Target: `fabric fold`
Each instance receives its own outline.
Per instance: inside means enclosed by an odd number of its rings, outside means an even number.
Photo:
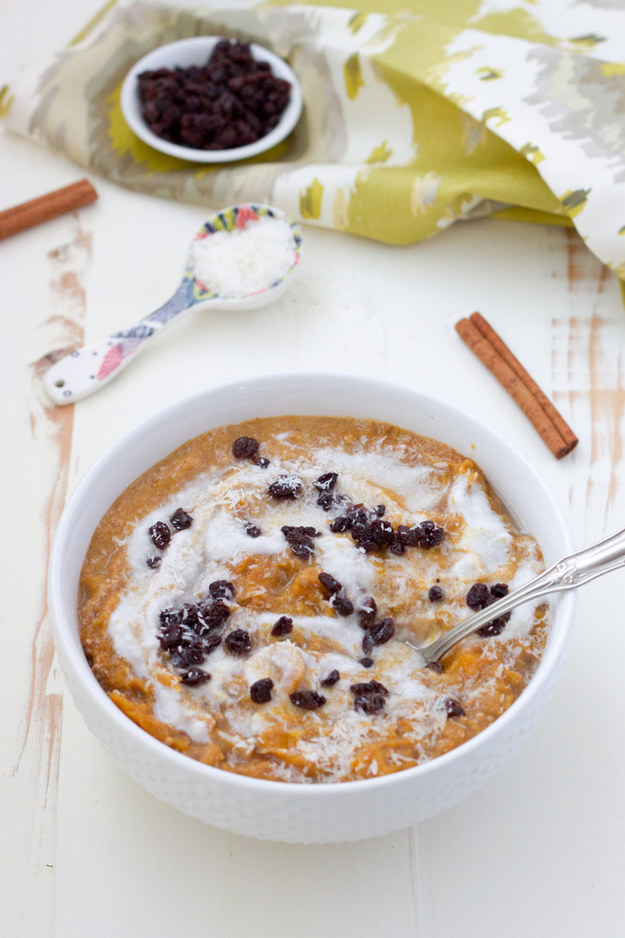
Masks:
[[[621,10],[609,0],[470,0],[359,1],[353,9],[330,3],[209,2],[199,10],[176,3],[158,5],[132,0],[108,4],[69,47],[16,77],[0,93],[0,108],[6,128],[60,152],[86,170],[138,191],[213,208],[245,200],[275,203],[298,220],[394,244],[409,244],[428,238],[457,221],[498,214],[549,223],[574,225],[592,252],[620,277],[625,278],[625,41]],[[289,139],[257,158],[232,164],[193,164],[162,155],[133,136],[120,110],[120,89],[128,69],[145,53],[166,42],[199,34],[231,36],[263,45],[287,59],[301,82],[305,111]]]

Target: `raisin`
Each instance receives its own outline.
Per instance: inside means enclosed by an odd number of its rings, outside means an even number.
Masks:
[[[332,669],[325,678],[320,681],[320,685],[323,687],[329,687],[335,685],[340,679],[340,672],[336,669]]]
[[[445,594],[441,587],[434,585],[429,590],[428,595],[429,601],[433,603],[437,603],[443,601]]]
[[[287,539],[287,540],[292,537],[296,538],[299,537],[320,537],[320,532],[315,529],[314,526],[290,526],[286,525],[281,528],[282,532]]]
[[[490,587],[490,592],[492,600],[496,600],[502,598],[508,594],[509,588],[507,584],[503,583],[496,583]]]
[[[466,598],[467,605],[475,611],[484,609],[508,593],[508,584],[500,583],[495,584],[489,588],[485,583],[477,582],[471,586]],[[495,618],[485,625],[475,631],[481,637],[490,637],[500,634],[511,617],[511,612],[507,612]]]
[[[384,708],[386,703],[386,699],[389,693],[387,688],[378,681],[372,680],[368,682],[360,682],[350,686],[350,690],[354,697],[354,705],[356,709],[366,714],[372,714],[378,712]]]
[[[334,533],[342,533],[350,529],[352,525],[352,522],[349,515],[340,515],[333,519],[330,525],[330,530]]]
[[[255,460],[255,465],[262,469],[267,468],[270,464],[270,460],[265,457],[260,457]]]
[[[300,493],[302,488],[302,483],[298,476],[291,474],[285,474],[280,476],[269,485],[268,491],[274,498],[285,500],[296,499]]]
[[[173,624],[174,625],[168,625],[161,629],[159,633],[159,641],[162,648],[167,649],[174,648],[179,645],[183,637],[184,632],[181,626]]]
[[[336,611],[338,615],[345,617],[351,615],[354,611],[354,605],[343,593],[339,593],[334,595],[331,601],[331,604]]]
[[[374,512],[376,516],[380,517],[384,516],[384,515],[386,511],[386,506],[383,504],[379,504],[374,508]]]
[[[202,664],[206,656],[201,641],[197,640],[188,644],[180,644],[170,654],[170,659],[176,668],[185,669],[193,665]]]
[[[287,526],[282,526],[281,530],[293,554],[303,559],[310,559],[314,552],[314,547],[313,538],[320,536],[320,533],[313,526]]]
[[[274,683],[271,678],[264,678],[258,680],[250,686],[250,695],[251,699],[254,703],[261,704],[266,703],[271,700]]]
[[[249,537],[254,538],[259,538],[262,534],[262,530],[257,526],[250,522],[245,523],[245,532]]]
[[[184,685],[197,686],[210,680],[211,676],[209,673],[199,668],[190,668],[180,675],[180,680]]]
[[[161,521],[158,521],[148,529],[148,533],[155,546],[160,549],[165,549],[169,544],[171,537],[171,532],[167,524]]]
[[[329,492],[333,490],[336,485],[338,478],[338,474],[335,472],[326,472],[319,477],[314,483],[315,488],[322,492]]]
[[[395,635],[395,625],[392,617],[385,617],[375,624],[368,630],[368,634],[370,634],[374,645],[380,645],[389,641]]]
[[[233,599],[235,594],[235,589],[233,583],[224,579],[214,581],[209,584],[209,591],[211,596],[216,599],[218,598]]]
[[[475,582],[470,588],[466,597],[466,602],[469,607],[475,611],[483,610],[489,603],[490,597],[490,591],[487,585],[480,582]]]
[[[202,606],[202,620],[207,629],[216,629],[221,627],[228,618],[230,614],[230,608],[219,599],[207,605]]]
[[[362,600],[358,612],[360,628],[367,629],[374,623],[377,612],[377,603],[373,597],[369,596]]]
[[[258,452],[259,446],[259,442],[255,439],[247,436],[243,436],[236,439],[232,446],[232,452],[235,458],[240,459],[246,459],[251,460],[255,458]]]
[[[439,544],[445,538],[445,530],[430,520],[426,520],[421,523],[420,528],[420,537],[418,546],[424,549],[429,549]]]
[[[335,496],[332,492],[329,491],[325,492],[321,492],[317,500],[317,504],[325,511],[329,511],[335,506],[336,502]]]
[[[159,618],[162,627],[164,627],[175,624],[181,624],[183,616],[182,610],[169,607],[160,612]]]
[[[354,694],[362,693],[363,694],[380,694],[386,697],[389,693],[388,689],[381,683],[375,680],[371,680],[367,682],[361,682],[351,685],[350,686],[350,691]]]
[[[488,623],[476,630],[476,634],[477,634],[483,637],[492,637],[501,633],[505,627],[511,616],[511,612],[507,612],[498,617],[496,617]]]
[[[373,658],[369,657],[370,656],[366,656],[359,659],[359,663],[365,668],[369,668],[373,666],[374,662]]]
[[[293,620],[290,616],[282,615],[278,619],[271,630],[271,635],[275,637],[281,637],[291,633],[293,630]]]
[[[363,653],[366,655],[369,655],[373,648],[374,643],[373,638],[371,634],[371,629],[367,629],[363,637],[361,645]]]
[[[221,636],[215,633],[210,633],[201,637],[201,646],[205,655],[209,655],[213,651],[221,644]]]
[[[399,525],[397,529],[397,534],[400,542],[405,546],[415,546],[424,549],[429,549],[437,545],[445,538],[445,530],[430,520],[425,520],[419,524],[411,527],[404,525]]]
[[[203,611],[199,604],[184,604],[179,611],[181,623],[188,629],[190,629],[195,632],[199,631],[203,622]]]
[[[342,588],[342,586],[339,581],[334,578],[331,574],[322,571],[318,576],[318,579],[329,595],[333,595],[340,592]]]
[[[457,699],[450,697],[445,697],[443,701],[443,705],[448,717],[453,718],[465,715],[465,710]]]
[[[417,546],[418,536],[416,527],[411,528],[411,527],[404,525],[399,525],[396,532],[399,542],[405,546]]]
[[[391,523],[380,518],[377,518],[368,525],[368,538],[372,540],[379,546],[387,546],[393,541],[394,533]]]
[[[226,636],[224,640],[224,644],[230,653],[241,656],[248,654],[251,650],[251,641],[249,633],[243,629],[235,629]]]
[[[179,507],[170,518],[170,522],[173,528],[178,531],[188,529],[192,524],[192,517],[183,508]]]
[[[289,696],[292,703],[300,709],[309,710],[315,710],[322,706],[326,703],[326,697],[313,690],[293,691]]]
[[[431,661],[425,666],[429,669],[437,673],[443,673],[444,669],[443,664],[439,661]]]
[[[162,558],[159,556],[154,556],[147,559],[146,562],[147,566],[153,569],[157,568],[161,563]]]

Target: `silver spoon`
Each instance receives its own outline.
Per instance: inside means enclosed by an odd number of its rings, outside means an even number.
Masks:
[[[419,652],[427,664],[438,662],[460,641],[495,618],[526,602],[535,600],[554,592],[565,591],[576,588],[604,574],[625,566],[625,529],[623,529],[589,547],[562,558],[528,583],[466,619],[432,642],[420,647],[409,641],[405,642]]]
[[[57,405],[70,404],[99,390],[120,373],[146,345],[147,340],[159,334],[183,312],[200,303],[210,303],[216,308],[234,310],[258,308],[275,299],[289,283],[300,258],[302,238],[299,227],[280,210],[270,206],[247,203],[224,209],[210,216],[196,234],[187,252],[184,275],[176,291],[166,303],[128,329],[113,333],[106,338],[74,351],[59,360],[43,375],[43,386],[50,399]],[[279,280],[267,282],[262,289],[248,295],[223,295],[213,292],[197,279],[193,263],[193,250],[195,242],[219,232],[232,233],[264,217],[269,217],[286,222],[290,226],[293,251],[292,262]]]

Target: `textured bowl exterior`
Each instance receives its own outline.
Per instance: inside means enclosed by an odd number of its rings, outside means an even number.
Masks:
[[[223,37],[213,36],[199,36],[180,40],[154,49],[139,60],[129,71],[122,86],[120,104],[124,118],[132,131],[145,143],[157,150],[177,158],[202,163],[220,163],[246,159],[264,152],[282,141],[294,128],[301,114],[303,104],[299,83],[296,76],[290,67],[283,59],[261,46],[251,43],[251,52],[255,59],[269,62],[275,76],[291,83],[291,96],[278,124],[268,133],[253,143],[225,150],[205,150],[177,145],[154,134],[143,117],[138,91],[138,76],[141,72],[163,68],[188,67],[192,65],[204,65],[214,46]]]
[[[365,417],[389,421],[448,443],[477,461],[522,526],[538,538],[548,564],[572,550],[569,532],[555,497],[523,455],[497,433],[451,404],[419,390],[366,376],[313,373],[260,376],[210,387],[170,404],[132,429],[100,458],[76,489],[59,524],[51,558],[50,593],[55,643],[59,661],[74,699],[90,730],[132,778],[161,800],[199,820],[235,833],[283,842],[320,843],[347,841],[388,833],[440,813],[485,783],[519,748],[541,717],[560,675],[574,609],[574,596],[569,593],[552,602],[550,639],[536,674],[519,699],[497,721],[475,738],[432,762],[385,777],[337,784],[295,784],[251,779],[201,764],[168,748],[137,727],[110,701],[93,676],[80,645],[76,607],[77,587],[82,561],[95,526],[112,501],[139,474],[184,441],[212,427],[254,417],[292,413]]]

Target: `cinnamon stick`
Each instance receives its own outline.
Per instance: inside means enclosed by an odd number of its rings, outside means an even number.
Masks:
[[[501,338],[479,313],[474,313],[471,317],[460,320],[455,327],[460,336],[521,408],[556,458],[561,459],[577,445],[578,440],[574,433],[556,409]]]
[[[68,212],[76,210],[94,202],[97,198],[97,192],[87,179],[82,179],[72,184],[50,192],[32,200],[7,209],[0,213],[0,240],[38,225]]]

